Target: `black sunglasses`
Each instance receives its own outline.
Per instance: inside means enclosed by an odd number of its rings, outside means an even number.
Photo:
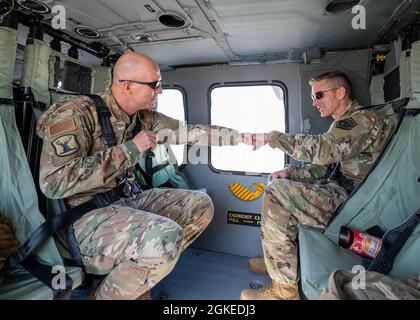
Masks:
[[[324,97],[324,93],[330,91],[336,90],[340,88],[333,88],[335,89],[330,89],[322,91],[319,91],[313,94],[311,94],[311,97],[313,101],[315,100],[319,100],[323,98]]]
[[[149,86],[150,88],[154,90],[162,86],[162,81],[161,79],[156,81],[150,82],[145,82],[133,80],[119,80],[119,82],[124,82],[126,81],[135,83]]]

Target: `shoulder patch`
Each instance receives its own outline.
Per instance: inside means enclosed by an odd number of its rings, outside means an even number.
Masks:
[[[80,146],[77,140],[76,135],[72,134],[61,136],[60,136],[51,143],[54,148],[55,154],[60,157],[65,157],[73,154],[80,150]]]
[[[62,121],[55,124],[50,127],[49,128],[49,135],[50,137],[53,136],[63,133],[71,131],[76,129],[76,125],[74,121],[74,119],[69,119]]]
[[[335,126],[336,128],[344,130],[350,130],[357,126],[358,123],[352,118],[350,117],[345,119],[344,119],[337,122]]]

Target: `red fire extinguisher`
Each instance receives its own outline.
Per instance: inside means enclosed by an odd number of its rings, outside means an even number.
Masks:
[[[370,259],[374,259],[379,252],[381,248],[382,243],[382,239],[370,235],[361,231],[355,230],[343,226],[340,228],[339,239],[339,245],[344,248],[346,248],[355,252],[360,255],[361,255]]]

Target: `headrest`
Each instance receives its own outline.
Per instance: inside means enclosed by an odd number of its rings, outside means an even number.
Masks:
[[[410,77],[412,89],[411,99],[408,105],[408,108],[420,109],[420,41],[415,41],[417,42],[412,43],[412,47],[410,57],[410,73],[411,77]]]
[[[13,79],[15,62],[16,58],[17,40],[17,31],[13,29],[5,27],[0,27],[0,98],[7,99],[13,99]]]

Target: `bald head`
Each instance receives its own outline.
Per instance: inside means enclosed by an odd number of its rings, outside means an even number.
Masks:
[[[114,67],[113,74],[113,84],[116,85],[120,80],[129,79],[146,79],[150,73],[155,73],[158,68],[157,64],[149,57],[143,54],[136,52],[131,52],[131,51],[124,54],[119,58]]]
[[[140,110],[151,109],[155,107],[157,103],[158,95],[162,93],[161,80],[161,76],[159,68],[155,62],[149,57],[143,54],[135,52],[127,52],[119,58],[114,67],[112,85],[112,93],[121,108],[129,115],[131,115]],[[157,88],[149,84],[152,83],[161,83]]]

